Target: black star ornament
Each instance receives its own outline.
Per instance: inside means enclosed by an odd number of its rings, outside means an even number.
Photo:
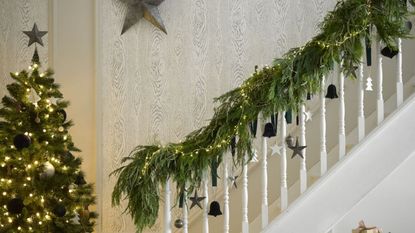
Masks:
[[[303,159],[304,159],[303,150],[308,146],[299,146],[299,142],[297,137],[295,146],[289,146],[290,149],[293,150],[293,154],[291,158],[292,159],[297,155],[298,155]]]
[[[195,206],[197,205],[200,209],[203,209],[200,203],[200,202],[206,198],[207,197],[199,197],[197,193],[197,192],[196,190],[194,196],[189,198],[192,202],[192,205],[191,203],[190,209],[191,209]]]
[[[47,31],[39,31],[37,26],[35,22],[34,25],[31,31],[23,31],[23,33],[27,35],[29,38],[29,42],[28,46],[32,45],[33,43],[37,43],[43,46],[42,37],[47,34]]]
[[[123,34],[141,19],[144,18],[162,31],[167,34],[164,24],[159,11],[157,7],[165,0],[121,0],[127,3],[128,10],[127,11],[124,22],[121,34]]]

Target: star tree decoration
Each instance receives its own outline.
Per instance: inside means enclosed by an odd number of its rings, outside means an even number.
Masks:
[[[229,176],[228,178],[231,183],[231,186],[232,184],[235,188],[236,189],[237,189],[237,185],[236,180],[239,176]]]
[[[123,34],[141,19],[144,18],[156,27],[158,28],[166,34],[167,32],[162,19],[159,11],[157,7],[165,0],[120,0],[127,4],[128,8],[125,18],[121,34]]]
[[[304,159],[303,150],[308,146],[301,146],[300,147],[299,142],[297,137],[295,146],[289,146],[290,149],[293,150],[293,154],[291,158],[292,159],[297,155],[298,155],[303,159]]]
[[[200,202],[206,198],[207,197],[199,197],[197,191],[197,189],[194,194],[194,196],[189,198],[192,202],[191,206],[190,207],[191,210],[194,206],[198,205],[197,206],[201,209],[203,209],[200,203]]]
[[[23,31],[23,33],[27,35],[29,38],[29,42],[28,47],[34,43],[39,43],[42,47],[43,45],[42,37],[47,34],[47,31],[39,31],[39,30],[35,22],[31,31]]]

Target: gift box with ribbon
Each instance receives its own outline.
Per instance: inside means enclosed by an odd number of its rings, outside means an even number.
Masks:
[[[359,223],[359,227],[357,229],[353,229],[352,232],[353,233],[380,233],[382,232],[381,229],[380,229],[376,227],[367,227],[364,222],[365,221],[360,221]]]

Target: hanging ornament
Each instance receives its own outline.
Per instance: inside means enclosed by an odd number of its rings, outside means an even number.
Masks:
[[[364,90],[369,91],[373,91],[372,77],[371,79],[370,75],[367,79],[366,85],[366,89]]]
[[[312,119],[312,115],[311,111],[307,111],[303,112],[305,118],[305,122],[311,121]]]
[[[285,140],[288,147],[290,147],[294,146],[295,138],[290,135],[288,135]]]
[[[222,213],[220,209],[220,204],[216,201],[212,201],[212,203],[210,205],[210,209],[208,215],[210,215],[216,217],[220,215],[222,215]]]
[[[410,33],[412,28],[412,22],[410,21],[406,21],[405,24],[405,28],[407,29],[407,33]]]
[[[15,136],[13,142],[15,147],[19,150],[23,149],[24,148],[28,148],[31,144],[31,138],[28,136],[24,134],[19,134]]]
[[[65,206],[64,206],[60,204],[59,204],[55,206],[52,211],[53,214],[58,217],[64,217],[66,213],[66,209]]]
[[[285,112],[285,119],[287,124],[291,124],[292,122],[292,111],[290,108],[289,110]]]
[[[256,118],[255,120],[250,122],[249,125],[250,130],[252,137],[254,137],[255,139],[257,131],[257,125],[258,121]]]
[[[269,137],[267,138],[275,137],[276,135],[274,127],[272,123],[266,123],[265,126],[263,134],[263,137]]]
[[[60,109],[55,112],[58,114],[58,118],[59,117],[63,120],[61,121],[62,123],[66,121],[67,115],[64,109]]]
[[[83,175],[79,174],[76,178],[74,183],[79,186],[81,185],[85,185],[86,183],[86,182]]]
[[[184,204],[184,192],[182,192],[180,193],[179,202],[179,208],[183,208]]]
[[[304,159],[303,150],[308,146],[299,146],[298,138],[297,137],[295,146],[289,146],[290,149],[293,150],[293,155],[291,157],[292,160],[296,155],[298,155],[302,158]]]
[[[236,189],[237,189],[237,185],[236,180],[239,176],[229,176],[228,178],[231,183],[231,186],[232,184],[235,188]]]
[[[277,144],[273,144],[275,145],[271,147],[272,153],[271,151],[271,156],[276,155],[280,155],[282,147],[280,146],[276,143]]]
[[[399,50],[391,48],[387,46],[388,47],[386,47],[381,50],[381,54],[386,57],[391,58],[392,58],[398,54],[399,52]]]
[[[338,98],[336,87],[334,84],[330,84],[328,87],[327,93],[325,97],[328,98],[332,99],[337,98]]]
[[[197,190],[195,190],[194,196],[189,198],[192,202],[191,207],[190,205],[190,209],[191,209],[195,206],[197,205],[200,209],[203,209],[200,203],[200,201],[204,200],[207,197],[199,197],[197,193]]]
[[[231,139],[230,145],[231,149],[231,152],[232,156],[235,156],[236,152],[236,138],[234,135]]]
[[[184,225],[184,224],[183,220],[179,218],[180,219],[176,219],[174,223],[175,227],[179,229],[183,227]]]
[[[275,136],[277,133],[277,128],[278,124],[277,126],[278,118],[278,113],[274,113],[276,114],[271,114],[271,117],[270,117],[272,125],[273,125]]]
[[[7,204],[7,209],[10,214],[21,214],[24,207],[24,204],[22,199],[20,198],[12,198]]]
[[[366,54],[366,62],[368,67],[370,67],[372,64],[372,55],[371,42],[369,38],[367,36],[365,40]]]
[[[217,169],[218,165],[216,159],[213,159],[211,163],[211,174],[212,178],[211,179],[212,183],[212,187],[217,187],[217,180],[218,176]]]
[[[63,152],[60,156],[61,160],[65,163],[66,163],[73,160],[75,158],[71,152],[70,151],[67,151]]]
[[[75,211],[74,216],[71,220],[72,224],[79,225],[80,225],[80,220],[79,213]]]
[[[313,96],[312,95],[309,91],[307,94],[307,95],[306,99],[309,100],[311,100]]]
[[[52,178],[50,177],[54,176],[55,172],[55,167],[48,161],[46,161],[43,165],[43,171],[44,172],[40,173],[40,178],[43,179]]]

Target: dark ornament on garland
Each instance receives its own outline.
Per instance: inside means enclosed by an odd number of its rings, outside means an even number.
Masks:
[[[231,139],[230,145],[231,149],[231,152],[232,156],[235,156],[236,152],[236,138],[234,135]]]
[[[382,49],[381,52],[382,55],[389,58],[392,58],[398,54],[400,52],[397,50],[395,50],[389,47],[386,47]]]
[[[291,124],[292,122],[292,111],[290,108],[289,110],[285,112],[285,119],[287,124]]]
[[[274,128],[275,134],[277,134],[277,127],[278,117],[278,113],[274,113],[276,114],[271,114],[271,118],[270,116],[271,122]]]
[[[13,142],[15,147],[19,150],[23,149],[24,148],[28,148],[31,144],[31,138],[28,136],[24,134],[19,134],[15,136]]]
[[[298,155],[302,158],[304,159],[303,150],[308,146],[299,146],[298,138],[297,137],[295,146],[289,146],[290,149],[293,150],[293,155],[291,157],[292,160],[296,155]]]
[[[184,225],[184,223],[182,219],[179,219],[175,220],[175,224],[174,222],[175,227],[179,229],[183,227]]]
[[[127,14],[126,14],[121,34],[123,34],[131,27],[135,24],[141,19],[144,18],[156,27],[158,28],[166,34],[167,34],[164,24],[159,11],[157,7],[165,0],[124,0],[128,6]]]
[[[220,215],[222,215],[222,213],[220,209],[220,205],[217,201],[213,201],[210,205],[210,209],[208,215],[210,215],[216,217]]]
[[[7,204],[7,209],[10,214],[21,214],[24,207],[24,204],[22,199],[20,198],[12,198]]]
[[[334,98],[338,98],[337,92],[336,88],[334,84],[330,84],[328,87],[327,93],[325,97],[327,98],[334,99]]]
[[[42,37],[47,34],[47,31],[39,31],[37,26],[35,22],[34,25],[31,31],[23,31],[23,33],[27,35],[29,38],[29,42],[28,47],[34,43],[37,43],[43,46]]]
[[[369,65],[369,68],[372,64],[372,55],[371,42],[369,38],[367,38],[365,39],[366,55],[366,61],[368,67]]]
[[[311,100],[312,99],[312,95],[309,91],[307,94],[307,98],[306,96],[307,100]]]
[[[179,202],[179,208],[183,208],[184,204],[184,192],[182,192],[180,193]]]
[[[213,159],[211,163],[211,175],[212,187],[217,187],[217,181],[218,175],[217,170],[218,164],[216,160],[217,159]]]
[[[83,175],[78,175],[76,178],[74,183],[79,186],[80,185],[85,185],[86,183],[86,182]]]
[[[295,138],[290,135],[288,136],[287,136],[285,140],[288,147],[290,147],[294,146]]]
[[[66,209],[65,206],[61,205],[57,204],[59,205],[56,205],[52,211],[55,216],[60,217],[64,217],[66,213]]]
[[[266,123],[265,126],[264,130],[263,137],[267,137],[270,138],[276,136],[275,130],[273,124],[269,122],[270,123]]]
[[[249,125],[250,130],[251,134],[255,139],[256,137],[257,129],[257,125],[258,121],[256,118],[255,120],[250,122]]]
[[[411,33],[410,32],[412,28],[412,22],[410,21],[406,21],[405,24],[406,30],[407,28],[407,33]]]
[[[195,190],[194,196],[189,198],[192,202],[191,207],[190,205],[190,209],[191,209],[195,206],[197,205],[200,209],[203,209],[200,203],[200,201],[204,200],[207,197],[199,197],[197,193],[197,190]]]
[[[61,109],[60,109],[56,111],[58,115],[62,120],[62,123],[66,121],[67,115],[65,110]]]

